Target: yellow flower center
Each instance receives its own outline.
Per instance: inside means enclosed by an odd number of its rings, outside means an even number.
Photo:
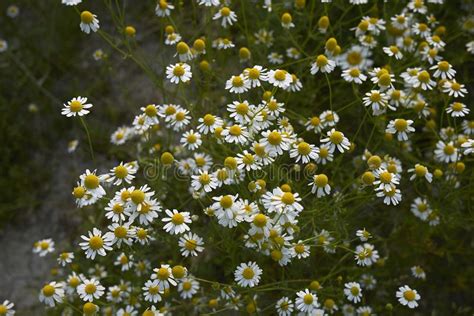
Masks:
[[[310,154],[311,150],[311,148],[309,144],[305,142],[301,142],[300,144],[299,142],[297,149],[299,154],[303,155],[307,155]]]
[[[235,87],[241,87],[245,84],[244,83],[243,79],[239,76],[234,76],[232,80],[232,85]]]
[[[274,74],[274,78],[278,81],[284,81],[286,77],[286,72],[282,70],[276,70]]]
[[[173,70],[173,74],[178,77],[180,77],[184,75],[185,74],[185,70],[183,66],[179,65],[178,65],[176,66],[175,66]]]
[[[245,103],[239,103],[236,107],[236,112],[241,115],[247,114],[249,109],[249,106]]]
[[[410,290],[408,290],[403,293],[404,298],[408,301],[412,301],[415,300],[416,295],[414,291]]]
[[[462,111],[463,109],[463,104],[458,102],[454,102],[452,105],[452,110],[456,112]]]
[[[188,143],[192,144],[196,143],[197,139],[197,136],[195,134],[191,134],[189,135],[188,135],[186,139]]]
[[[428,83],[430,80],[430,74],[425,70],[421,71],[418,75],[418,80],[423,83]]]
[[[220,11],[221,15],[225,17],[229,16],[231,12],[231,10],[227,7],[223,7]]]
[[[248,75],[249,79],[254,80],[258,79],[260,75],[260,71],[259,70],[255,68],[252,68],[248,70]]]
[[[125,238],[127,236],[128,232],[126,227],[122,226],[117,226],[114,230],[114,235],[118,238]]]
[[[307,305],[308,305],[312,304],[314,299],[313,296],[314,295],[309,294],[305,294],[303,298],[304,303]]]
[[[234,136],[238,136],[241,135],[241,127],[238,125],[234,125],[229,128],[229,133]]]
[[[352,295],[357,296],[359,295],[359,288],[354,286],[355,287],[351,287],[350,291]]]
[[[94,294],[96,291],[96,286],[94,284],[90,284],[90,283],[85,286],[85,293],[88,294]]]
[[[425,176],[427,172],[427,168],[421,165],[416,165],[415,167],[415,171],[416,175],[422,177],[420,176]]]
[[[83,108],[83,104],[79,101],[75,100],[70,103],[69,107],[72,113],[73,112],[80,112]]]
[[[210,114],[206,114],[203,119],[203,123],[208,126],[212,126],[215,122],[215,118],[214,116]]]
[[[331,142],[336,145],[342,143],[344,137],[342,133],[338,131],[333,131],[335,132],[331,133],[330,137],[329,137]]]
[[[314,177],[314,184],[319,187],[325,187],[328,183],[328,177],[324,174],[319,174]]]
[[[379,177],[380,177],[380,181],[385,184],[387,184],[391,182],[392,178],[392,176],[390,172],[385,171],[381,173]]]
[[[220,203],[221,206],[226,209],[231,207],[233,205],[233,201],[231,197],[232,196],[226,195],[221,198]]]
[[[360,53],[356,51],[352,51],[354,52],[350,52],[347,56],[347,62],[351,65],[355,66],[360,64],[362,60],[362,57]]]
[[[157,273],[157,275],[158,279],[163,280],[165,280],[169,278],[170,274],[168,269],[163,267],[161,269],[160,267]]]
[[[178,54],[182,55],[188,53],[189,49],[189,47],[186,43],[182,42],[179,42],[176,47],[177,47],[177,50]]]
[[[243,270],[242,275],[245,279],[249,280],[253,278],[255,274],[253,270],[254,269],[252,269],[248,267]]]
[[[131,199],[134,204],[141,204],[145,199],[145,194],[143,191],[139,190],[134,190],[130,195]]]
[[[126,167],[122,165],[118,165],[114,170],[115,176],[120,179],[124,179],[128,174],[128,171]]]
[[[328,60],[326,56],[322,55],[318,55],[320,56],[317,56],[316,63],[318,67],[323,67],[327,65],[328,64]]]
[[[196,240],[190,239],[185,241],[184,246],[186,249],[191,251],[192,250],[196,249],[197,245],[197,244]]]
[[[89,11],[83,11],[80,16],[82,22],[86,24],[88,24],[92,23],[94,18],[93,14]]]
[[[183,224],[185,219],[184,220],[184,216],[180,213],[177,213],[173,215],[171,220],[174,225],[179,225]]]
[[[294,246],[294,249],[296,253],[301,254],[305,252],[305,248],[303,244],[298,244]]]
[[[90,174],[86,176],[84,180],[84,184],[87,189],[94,189],[98,187],[99,185],[99,179],[96,175],[92,174]]]
[[[444,152],[446,155],[450,155],[454,154],[455,149],[453,145],[446,145],[444,148]]]
[[[49,284],[48,284],[44,286],[42,290],[44,296],[48,297],[52,297],[50,296],[54,295],[55,291],[55,287]]]
[[[408,122],[404,119],[396,119],[394,123],[394,125],[395,129],[399,132],[405,131],[408,125]]]
[[[293,204],[295,202],[295,198],[293,194],[294,193],[288,192],[284,192],[282,195],[281,200],[284,204],[289,205]]]
[[[267,217],[263,214],[256,214],[253,220],[253,224],[256,226],[261,228],[265,226],[267,222]]]
[[[89,241],[89,245],[91,249],[96,250],[102,248],[104,242],[102,238],[103,237],[97,236],[92,236]]]
[[[267,136],[268,141],[270,144],[275,146],[280,144],[282,141],[282,137],[280,133],[276,131],[272,131],[274,132],[269,133],[268,138]]]

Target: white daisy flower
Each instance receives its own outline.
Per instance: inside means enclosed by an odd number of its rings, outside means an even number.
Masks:
[[[263,271],[259,267],[255,262],[249,262],[247,263],[241,263],[237,268],[234,273],[235,279],[239,286],[244,287],[253,287],[259,284],[261,275]]]
[[[68,264],[71,263],[74,258],[74,253],[70,252],[64,252],[60,254],[57,259],[58,264],[64,267]]]
[[[451,104],[446,108],[446,112],[452,116],[453,117],[463,117],[470,113],[470,109],[464,104],[459,102],[455,102]]]
[[[421,178],[425,178],[430,184],[432,181],[432,177],[433,177],[432,173],[429,172],[428,168],[420,164],[415,164],[414,168],[408,169],[408,172],[412,174],[410,178],[411,181],[418,177]]]
[[[228,126],[222,131],[221,136],[225,137],[225,141],[228,143],[234,143],[243,145],[247,143],[248,142],[249,134],[247,131],[245,126],[237,124],[233,124],[235,125]]]
[[[329,195],[331,191],[331,188],[328,182],[330,182],[329,181],[328,177],[324,174],[313,175],[313,181],[309,183],[309,186],[312,186],[311,191],[312,193],[317,195],[318,198],[324,196]]]
[[[324,73],[330,73],[334,70],[336,66],[336,62],[330,59],[329,59],[324,55],[318,55],[316,59],[311,65],[310,74],[314,75],[319,72]]]
[[[226,84],[225,89],[228,90],[232,93],[234,93],[239,94],[244,93],[250,89],[251,88],[251,84],[249,80],[242,74],[239,75],[235,76],[233,76],[225,82],[227,83]]]
[[[176,64],[167,66],[166,68],[166,72],[167,78],[168,79],[173,83],[178,84],[179,82],[183,82],[184,83],[189,81],[192,77],[191,67],[188,64],[184,63],[178,63]]]
[[[273,70],[269,70],[268,73],[268,82],[274,86],[277,87],[284,89],[288,88],[292,82],[292,76],[287,72],[284,70],[277,69]]]
[[[292,301],[287,297],[282,297],[276,302],[275,307],[279,316],[291,316],[293,313],[294,309],[294,305]]]
[[[180,141],[183,146],[189,150],[195,150],[201,146],[202,142],[201,135],[198,133],[191,130],[184,133]]]
[[[362,290],[359,283],[355,282],[349,282],[344,284],[344,293],[349,301],[356,303],[360,302],[362,297]]]
[[[191,230],[187,224],[193,223],[192,222],[189,212],[180,212],[175,209],[171,210],[167,209],[165,211],[168,216],[161,220],[166,223],[163,228],[167,232],[171,234],[181,234],[185,232]]]
[[[89,103],[87,103],[87,98],[85,97],[78,96],[67,102],[67,104],[63,104],[64,108],[62,109],[61,114],[66,116],[69,117],[78,115],[79,116],[83,116],[89,113],[90,111],[86,109],[90,109],[93,105]]]
[[[14,303],[7,300],[4,300],[2,304],[0,304],[0,315],[5,316],[12,316],[15,314],[15,310],[13,309],[14,305]]]
[[[189,299],[193,297],[198,291],[200,287],[199,282],[194,279],[195,278],[186,277],[181,280],[178,285],[178,292],[180,293],[180,297],[184,299]]]
[[[205,135],[210,133],[214,133],[217,127],[222,127],[223,123],[223,120],[219,117],[215,116],[211,114],[207,114],[197,120],[200,123],[197,128],[198,132],[199,132]]]
[[[342,132],[336,131],[334,128],[327,132],[327,138],[320,139],[322,143],[327,145],[330,152],[332,153],[337,149],[341,153],[350,149],[350,143],[349,141],[344,135]]]
[[[159,0],[155,8],[155,14],[159,17],[165,17],[170,16],[171,12],[174,8],[174,6],[170,4],[165,0]]]
[[[374,264],[379,258],[379,256],[378,251],[374,249],[374,246],[368,243],[364,243],[363,245],[359,245],[356,247],[355,254],[355,261],[356,259],[358,265],[363,266],[370,266]]]
[[[147,280],[142,288],[144,296],[144,300],[148,302],[156,303],[161,301],[162,300],[161,295],[163,292],[160,288],[158,280]]]
[[[55,251],[55,245],[54,241],[50,238],[46,239],[43,239],[36,242],[35,243],[33,249],[33,253],[35,253],[42,257],[46,256],[49,253],[51,253]]]
[[[449,94],[449,96],[458,97],[463,97],[468,93],[467,90],[463,84],[458,83],[455,79],[454,79],[450,81],[446,81],[443,85],[443,92]]]
[[[173,275],[172,270],[169,265],[163,264],[158,268],[154,268],[153,271],[154,272],[151,276],[152,281],[153,280],[157,280],[160,291],[171,288],[170,287],[170,285],[176,286],[178,284],[177,283],[174,276]]]
[[[367,76],[362,73],[359,68],[348,68],[342,72],[342,76],[344,80],[351,83],[352,82],[356,83],[357,84],[362,84],[367,78]]]
[[[77,287],[77,293],[80,297],[82,300],[92,302],[99,299],[104,294],[105,290],[105,288],[101,285],[99,281],[94,278],[90,278],[92,279],[84,279],[81,284]]]
[[[88,232],[88,236],[82,235],[81,238],[85,241],[80,243],[79,242],[80,247],[86,252],[86,258],[94,260],[96,255],[105,256],[107,251],[112,250],[113,238],[110,234],[106,234],[102,237],[102,233],[98,228],[93,228],[93,230]]]
[[[415,278],[425,280],[426,278],[426,274],[424,270],[419,266],[414,266],[410,268],[412,274]]]
[[[217,179],[213,173],[209,174],[209,172],[200,170],[198,175],[192,175],[192,180],[191,185],[193,190],[196,191],[204,190],[206,192],[210,192],[215,189],[217,188],[218,184]]]
[[[408,139],[408,133],[411,133],[415,131],[415,128],[411,126],[413,124],[413,120],[407,120],[400,118],[399,119],[391,120],[388,125],[385,131],[387,133],[393,134],[397,134],[397,137],[398,141],[407,141]]]
[[[62,0],[62,4],[68,5],[69,6],[73,6],[81,3],[83,1],[81,0]]]
[[[416,290],[410,288],[410,287],[406,285],[401,287],[400,287],[396,293],[396,298],[398,298],[399,303],[405,306],[407,306],[411,309],[415,308],[419,305],[417,301],[421,299],[421,297]]]
[[[237,21],[237,15],[229,8],[224,6],[213,16],[213,20],[216,20],[221,19],[221,25],[225,28],[228,26],[234,25],[232,24]]]
[[[435,70],[434,74],[433,75],[434,78],[449,79],[453,79],[456,73],[456,69],[455,71],[452,66],[449,62],[445,61],[441,61],[431,67],[430,66],[430,70]]]
[[[268,80],[267,71],[266,69],[259,65],[256,65],[251,68],[249,68],[245,69],[243,73],[250,83],[251,88],[260,87],[261,85],[261,81],[266,81]]]
[[[436,145],[436,149],[434,151],[435,157],[438,161],[446,163],[455,162],[457,161],[458,157],[458,150],[454,145],[452,141],[447,143],[444,142],[440,140]]]
[[[181,254],[185,257],[193,256],[197,256],[198,254],[204,250],[203,244],[203,239],[196,234],[195,234],[191,232],[185,234],[180,237],[178,245],[179,245],[181,252]]]
[[[65,295],[65,292],[63,288],[64,287],[62,283],[52,282],[51,282],[47,284],[40,290],[39,298],[40,302],[44,303],[50,307],[54,307],[57,303],[62,303]]]
[[[80,25],[81,30],[88,35],[91,31],[96,33],[99,28],[99,20],[98,20],[96,15],[91,13],[90,11],[82,11],[80,15],[81,22]]]
[[[318,299],[317,295],[309,291],[309,289],[305,289],[304,291],[300,291],[296,293],[297,297],[295,303],[296,309],[300,312],[307,314],[312,314],[319,306]]]
[[[293,144],[293,147],[290,151],[290,158],[295,158],[296,163],[300,162],[304,164],[308,163],[312,160],[316,160],[319,156],[318,154],[319,150],[315,145],[307,143],[303,141],[301,141],[301,142]]]

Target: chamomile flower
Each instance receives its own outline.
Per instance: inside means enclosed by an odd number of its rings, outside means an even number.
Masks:
[[[295,301],[295,305],[297,310],[300,312],[307,314],[312,314],[319,306],[318,298],[316,294],[312,293],[309,289],[305,289],[296,293],[297,297]]]
[[[398,185],[400,180],[400,176],[398,174],[391,172],[384,168],[379,168],[374,171],[374,174],[377,180],[374,182],[374,186],[375,184],[377,190],[389,190],[394,186]]]
[[[181,82],[185,83],[189,81],[192,77],[191,67],[188,64],[184,63],[178,63],[176,64],[167,66],[166,69],[166,74],[168,79],[173,83],[177,84]]]
[[[106,192],[102,186],[101,183],[105,179],[104,176],[98,176],[97,177],[95,169],[92,173],[88,168],[85,173],[80,176],[80,180],[81,186],[82,187],[86,189],[88,194],[93,195],[95,201],[105,196]]]
[[[378,197],[384,198],[383,199],[384,204],[388,205],[392,204],[397,206],[400,202],[402,198],[401,191],[394,186],[393,185],[389,187],[391,188],[385,188],[381,190],[379,190],[376,194],[377,198]]]
[[[125,182],[126,183],[130,184],[133,179],[135,178],[135,174],[137,171],[137,165],[132,163],[125,163],[125,165],[122,161],[119,165],[111,169],[106,180],[107,182],[111,182],[115,185],[120,185]]]
[[[450,81],[449,80],[445,81],[443,87],[443,92],[449,94],[449,96],[458,97],[463,97],[468,93],[467,90],[464,85],[459,83],[454,79]]]
[[[68,264],[71,263],[74,258],[74,253],[70,252],[63,252],[58,256],[57,260],[58,264],[64,267]]]
[[[348,300],[354,303],[357,303],[361,301],[362,297],[362,290],[359,283],[355,282],[349,282],[344,284],[344,294]]]
[[[335,68],[336,66],[336,62],[330,59],[329,59],[324,55],[318,55],[316,59],[311,65],[310,74],[314,75],[319,72],[324,73],[328,73],[332,72]]]
[[[385,131],[387,133],[393,134],[397,134],[397,139],[400,141],[407,141],[408,139],[408,133],[411,133],[415,131],[415,128],[411,126],[414,122],[411,120],[407,120],[400,118],[399,119],[391,120],[388,125]]]
[[[470,110],[465,104],[458,102],[453,102],[446,108],[446,112],[452,116],[453,117],[463,117],[469,114]]]
[[[180,281],[178,285],[178,292],[180,293],[180,297],[184,299],[189,299],[193,297],[198,291],[200,287],[199,282],[194,279],[194,278],[190,277],[186,277],[181,280]]]
[[[400,287],[396,293],[396,297],[401,305],[407,306],[411,309],[415,308],[419,305],[417,301],[421,299],[421,297],[416,290],[410,288],[410,287],[406,285],[401,287]]]
[[[251,84],[249,80],[243,74],[239,74],[241,75],[233,76],[225,82],[227,83],[226,84],[225,89],[232,93],[234,93],[239,94],[244,93],[250,89],[251,88]]]
[[[328,146],[329,152],[334,153],[336,149],[341,153],[350,149],[350,143],[349,141],[344,135],[342,132],[338,131],[333,128],[329,131],[327,133],[327,138],[320,139],[322,143]]]
[[[81,299],[85,301],[93,302],[94,300],[98,300],[104,294],[105,290],[105,289],[100,283],[97,279],[93,278],[89,279],[84,279],[81,284],[77,287],[77,292]]]
[[[453,142],[450,142],[446,143],[440,140],[441,141],[438,141],[436,145],[436,149],[434,151],[435,156],[438,161],[446,163],[455,162],[457,161],[458,157],[458,149],[454,146]]]
[[[211,173],[211,174],[207,171],[199,171],[199,174],[195,175],[192,175],[192,181],[191,185],[194,191],[204,190],[206,192],[210,192],[216,188],[217,188],[218,184],[217,179],[214,174]]]
[[[260,65],[256,65],[251,68],[249,68],[245,69],[243,73],[250,83],[251,88],[262,86],[261,85],[262,80],[263,82],[268,80],[267,74],[267,70],[261,66]]]
[[[237,21],[237,15],[229,8],[224,6],[213,16],[213,20],[217,20],[221,19],[221,25],[225,28],[228,26],[234,25],[232,24]]]
[[[456,71],[449,62],[445,61],[441,61],[431,67],[430,66],[430,70],[435,70],[434,74],[433,75],[434,78],[449,79],[453,79],[456,73]]]
[[[302,200],[298,193],[285,192],[280,188],[278,187],[266,193],[262,197],[262,202],[267,210],[271,213],[275,212],[280,213],[284,213],[293,212],[297,214],[303,210],[303,206],[299,203]]]
[[[297,163],[301,161],[301,163],[305,164],[311,161],[311,160],[315,160],[319,157],[318,153],[318,149],[315,145],[307,143],[308,142],[301,141],[301,142],[293,144],[293,148],[290,151],[290,156],[291,158],[295,158],[296,163]]]
[[[81,21],[80,26],[81,30],[88,35],[91,31],[96,33],[99,28],[99,20],[98,20],[96,15],[91,13],[90,11],[82,11],[80,15],[80,19]]]
[[[312,193],[317,195],[318,198],[330,194],[331,190],[328,177],[324,174],[318,174],[313,176],[313,181],[308,185],[311,186],[311,191]]]
[[[205,135],[210,133],[214,133],[217,127],[222,127],[223,123],[223,121],[221,118],[211,114],[207,114],[200,118],[199,118],[198,122],[200,123],[197,128],[198,132],[199,132]]]
[[[427,200],[420,197],[417,197],[413,202],[410,207],[411,212],[417,217],[422,220],[425,221],[427,220],[429,216],[432,212],[432,210]]]
[[[284,70],[277,69],[273,70],[269,70],[268,73],[268,82],[274,86],[280,88],[285,89],[289,87],[292,82],[292,75],[287,72]]]
[[[2,53],[6,51],[7,51],[8,47],[8,42],[0,38],[0,53]]]
[[[364,98],[363,99],[363,104],[367,107],[371,107],[374,115],[379,115],[385,112],[385,109],[387,105],[388,101],[388,96],[384,93],[380,91],[376,90],[371,90],[370,92],[366,93]]]
[[[364,228],[365,229],[361,229],[357,230],[356,235],[362,242],[368,241],[368,239],[372,238],[372,235]]]
[[[369,266],[373,265],[379,258],[379,255],[377,250],[375,250],[373,245],[368,243],[364,243],[363,245],[359,245],[356,247],[355,254],[355,261],[356,259],[358,265],[363,266]]]
[[[265,147],[265,149],[269,154],[269,155],[274,157],[280,155],[282,155],[284,151],[288,151],[290,149],[290,145],[289,140],[285,133],[275,130],[269,130],[262,132],[263,139],[260,139],[260,144]]]
[[[50,307],[54,307],[57,303],[62,303],[65,295],[65,292],[63,288],[64,287],[62,283],[55,282],[51,282],[43,286],[43,287],[40,291],[39,298],[40,302],[44,303]]]
[[[276,302],[275,307],[279,316],[291,316],[293,313],[294,309],[294,305],[292,301],[292,300],[285,296],[281,298]]]
[[[151,280],[157,280],[158,282],[159,289],[162,290],[169,289],[171,285],[175,286],[178,284],[177,283],[174,276],[173,275],[172,270],[169,265],[165,264],[163,264],[158,268],[154,268],[153,271],[154,272],[151,276]]]
[[[174,8],[174,6],[170,4],[169,4],[167,0],[159,0],[155,8],[155,14],[159,17],[165,17],[170,16],[171,12]]]
[[[196,234],[190,232],[181,236],[179,240],[179,245],[181,252],[181,254],[185,257],[193,256],[197,256],[198,254],[204,250],[203,244],[203,239]]]
[[[63,104],[64,108],[62,109],[61,114],[67,116],[67,117],[76,116],[83,116],[89,113],[89,109],[93,106],[91,103],[87,103],[87,98],[85,97],[78,96],[67,102],[67,104]]]
[[[298,242],[292,245],[291,249],[291,253],[292,257],[295,257],[299,259],[305,258],[309,257],[310,253],[310,248],[309,246],[304,244],[300,239]]]
[[[181,234],[185,232],[190,230],[189,226],[186,224],[190,224],[192,221],[189,212],[180,212],[175,209],[171,210],[167,209],[165,211],[168,216],[162,219],[163,222],[166,223],[163,228],[167,232],[171,234]]]
[[[193,151],[200,147],[202,143],[201,135],[193,130],[191,130],[184,133],[180,141],[183,146],[189,150]]]
[[[35,253],[42,257],[46,256],[46,255],[55,251],[55,245],[54,241],[50,238],[46,239],[43,239],[36,242],[35,243],[33,249],[33,253]]]
[[[473,139],[469,139],[461,145],[461,146],[464,151],[464,155],[469,155],[474,153],[474,141]]]
[[[356,84],[362,84],[367,78],[367,76],[361,72],[359,68],[353,67],[355,68],[349,68],[343,71],[342,74],[343,79],[348,82],[353,82]]]
[[[383,47],[383,51],[389,56],[391,57],[395,57],[398,61],[399,60],[403,58],[403,54],[397,46],[393,45],[387,47]]]
[[[255,262],[249,262],[247,263],[241,263],[237,268],[234,273],[235,280],[239,286],[244,287],[253,287],[259,284],[261,275],[263,271],[259,267]]]
[[[82,235],[81,238],[85,241],[80,243],[79,242],[80,247],[86,252],[86,258],[94,260],[97,254],[101,256],[105,256],[107,251],[112,250],[113,238],[110,234],[106,234],[102,237],[102,233],[98,228],[93,228],[93,230],[88,232],[88,236]]]
[[[432,173],[429,172],[428,168],[423,165],[419,164],[415,164],[414,168],[408,170],[409,173],[412,173],[410,180],[412,181],[416,178],[425,178],[430,184],[432,181],[432,177],[433,177]]]
[[[159,281],[155,279],[156,280],[147,280],[143,287],[142,288],[144,295],[144,300],[148,302],[156,303],[162,300],[161,295],[163,292],[159,285]]]
[[[244,100],[243,102],[235,101],[231,104],[227,104],[227,110],[230,114],[230,117],[237,121],[237,122],[242,124],[246,124],[250,122],[252,118],[252,111],[253,105],[250,105],[248,101]]]
[[[4,300],[3,303],[0,304],[0,315],[5,316],[12,316],[15,314],[15,310],[13,309],[14,305],[14,303],[7,300]]]
[[[257,170],[261,167],[260,166],[257,161],[254,154],[250,153],[246,150],[244,150],[244,152],[238,154],[236,159],[237,161],[238,166],[237,166],[239,170],[243,170],[243,169],[247,171],[253,170]]]
[[[410,268],[412,274],[415,278],[425,280],[426,278],[426,274],[424,270],[419,266],[414,266]]]
[[[225,141],[228,143],[234,143],[243,145],[247,143],[249,135],[245,126],[237,124],[233,124],[235,125],[228,126],[222,131],[221,136],[225,137]]]

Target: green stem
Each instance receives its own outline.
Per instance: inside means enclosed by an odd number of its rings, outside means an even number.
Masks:
[[[79,117],[80,120],[86,132],[87,138],[88,140],[90,153],[93,161],[95,160],[94,155],[93,146],[92,148],[92,143],[89,131],[84,119],[81,117]]]

